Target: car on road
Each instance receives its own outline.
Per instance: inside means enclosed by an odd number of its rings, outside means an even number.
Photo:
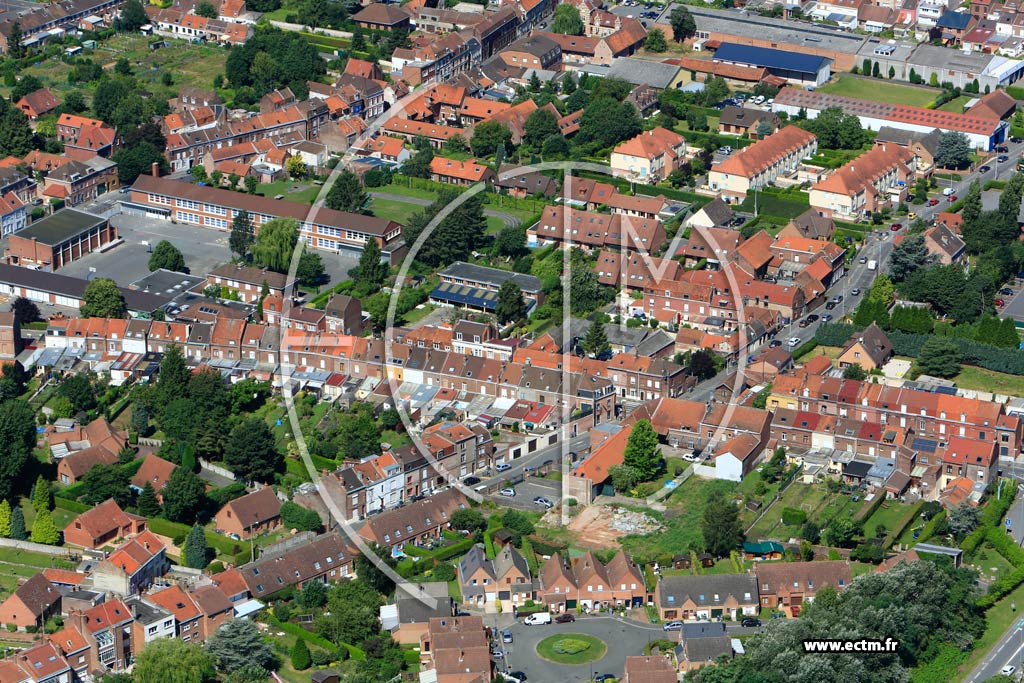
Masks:
[[[950,203],[956,202],[958,198],[957,195],[953,194],[954,195],[949,195],[946,200]]]
[[[604,674],[599,674],[595,676],[594,681],[597,683],[603,683],[606,681],[611,681],[615,680],[615,676],[611,674],[606,673]]]
[[[719,148],[718,152],[723,155],[729,155],[731,154],[733,150],[731,146],[724,146],[720,148]]]
[[[533,499],[534,504],[539,505],[548,509],[554,508],[554,503],[550,500],[544,497],[539,497],[539,496]]]
[[[804,318],[806,319],[802,319],[798,324],[798,327],[802,329],[807,327],[811,324],[811,320]]]
[[[954,194],[955,190],[951,187],[947,187],[942,190],[942,195],[947,196]]]
[[[753,101],[753,104],[757,105],[761,105],[765,100],[764,96],[758,95],[760,96],[755,97]]]
[[[514,676],[512,673],[499,672],[500,677],[507,683],[522,683],[525,679]]]
[[[670,631],[677,631],[682,630],[683,622],[679,620],[673,620],[666,622],[663,626],[663,630],[667,632]]]
[[[1005,300],[1001,299],[1002,298],[996,298],[994,302],[996,306],[997,306],[1001,307],[1005,305]]]
[[[513,671],[505,674],[506,677],[510,676],[514,678],[523,683],[527,680],[527,676],[525,672],[521,671]]]
[[[858,296],[861,292],[860,288],[856,288],[851,289],[850,293],[854,296]]]
[[[1022,138],[1015,136],[1009,138],[1009,141],[1014,144],[1018,144],[1022,142],[1024,142],[1024,138],[1023,140]]]
[[[492,649],[490,654],[493,659],[504,659],[505,653],[499,649]]]
[[[825,306],[826,310],[831,310],[837,307],[837,302],[833,301],[828,301]]]
[[[741,620],[741,627],[758,627],[762,625],[762,623],[760,619],[752,617],[747,617]]]
[[[792,348],[796,347],[801,343],[801,339],[798,337],[792,337],[787,341],[787,345]]]
[[[832,301],[838,304],[842,302],[844,298],[844,296],[840,294],[832,297]]]
[[[510,629],[505,629],[501,631],[501,639],[503,643],[513,643],[513,635]]]
[[[495,469],[499,472],[503,472],[509,470],[512,466],[507,463],[500,463],[495,466]]]
[[[523,622],[526,625],[538,625],[549,624],[553,621],[550,612],[539,612],[537,613],[531,614],[526,617]]]
[[[1016,669],[1013,665],[1005,665],[1001,670],[1000,674],[1007,676],[1011,676],[1015,673]]]
[[[475,476],[468,476],[463,479],[463,484],[467,486],[473,486],[480,483],[481,479]]]
[[[816,314],[812,314],[806,317],[806,319],[809,324],[816,322],[821,317]]]
[[[1004,145],[998,145],[994,147],[994,149],[997,153],[1005,153],[1009,151],[1009,150],[1008,146]]]
[[[1003,163],[1009,160],[1009,156],[1005,154],[1002,154],[997,157],[997,161],[1000,163]]]
[[[908,215],[908,219],[911,220],[915,220],[918,218],[918,214],[915,212],[910,212]]]
[[[536,471],[537,467],[535,466],[528,466],[523,469],[524,473],[531,473]]]
[[[682,456],[685,461],[690,462],[700,462],[700,456],[692,452]]]
[[[777,339],[773,339],[769,344],[769,348],[776,348],[781,347],[782,343],[782,341]]]
[[[1014,294],[1014,290],[1013,290],[1009,288],[1004,288],[1000,290],[999,289],[999,293],[1006,296],[1011,296]]]
[[[928,200],[927,205],[930,206],[935,206],[939,204],[939,200],[937,198],[933,198]]]
[[[504,488],[499,491],[501,496],[508,497],[515,497],[516,493],[515,489],[511,488]]]
[[[861,264],[866,264],[868,260],[866,256],[861,256],[858,261]]]
[[[559,624],[564,623],[571,623],[575,621],[575,615],[566,613],[568,614],[562,614],[556,617],[554,621]]]
[[[979,173],[986,173],[991,170],[991,167],[987,165],[982,165],[977,169]]]
[[[828,322],[832,320],[833,319],[833,315],[828,313],[826,313],[821,316],[821,320],[824,322]]]
[[[901,223],[893,223],[890,227],[891,232],[892,231],[898,231],[903,227]]]

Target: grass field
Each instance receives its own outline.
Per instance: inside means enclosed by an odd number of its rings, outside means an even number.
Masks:
[[[965,105],[972,99],[970,96],[965,96],[961,96],[953,99],[938,108],[939,110],[957,113],[963,113]]]
[[[908,105],[924,107],[934,100],[939,91],[934,89],[895,84],[878,79],[870,79],[839,75],[837,81],[816,89],[821,92],[882,102],[897,102]]]
[[[159,101],[176,96],[183,85],[211,90],[214,76],[223,72],[228,53],[226,49],[211,45],[200,45],[181,40],[171,41],[171,47],[154,50],[148,49],[152,36],[121,34],[104,41],[98,49],[85,53],[85,56],[104,66],[114,63],[122,57],[128,58],[141,85]],[[56,58],[50,58],[30,67],[22,72],[37,76],[47,85],[59,93],[75,89],[83,89],[89,98],[94,87],[68,84],[67,77],[72,67]],[[174,81],[171,87],[164,86],[160,80],[164,71],[172,74]],[[0,95],[9,96],[10,87],[0,87]]]
[[[380,218],[384,218],[406,224],[412,215],[423,209],[424,207],[406,202],[395,200],[375,197],[371,200],[370,209],[374,215]]]
[[[600,639],[588,634],[570,633],[563,633],[548,637],[537,644],[537,654],[544,659],[561,664],[576,665],[598,660],[603,657],[608,648]],[[559,643],[570,640],[585,643],[588,647],[580,652],[572,653],[561,653],[554,650]]]
[[[753,213],[756,204],[758,213],[760,214],[788,219],[796,217],[807,211],[809,207],[809,194],[787,194],[783,195],[760,192],[755,194],[749,194],[740,205],[740,210]]]
[[[787,526],[782,521],[783,510],[787,507],[805,512],[809,519],[814,517],[815,513],[821,508],[826,496],[826,491],[822,485],[807,485],[793,482],[786,490],[780,499],[750,530],[746,535],[751,539],[760,539],[765,538],[779,540],[785,540],[798,535],[800,530],[799,526]]]
[[[1024,396],[1024,376],[1011,375],[971,366],[964,366],[959,374],[953,380],[959,388],[965,389],[983,391],[1016,396]]]
[[[287,180],[280,180],[273,183],[259,185],[256,190],[256,194],[266,197],[274,197],[280,194],[287,201],[311,205],[316,198],[321,188],[310,183]]]
[[[73,568],[74,564],[58,557],[53,557],[45,554],[8,548],[0,548],[0,600],[4,599],[17,588],[20,580],[30,578],[38,573],[41,568],[56,567],[68,569]]]
[[[864,528],[865,538],[871,538],[875,537],[876,528],[880,525],[884,526],[888,533],[892,533],[897,530],[901,523],[905,521],[913,506],[907,505],[903,505],[893,501],[889,501],[881,504],[877,511],[865,522]]]
[[[655,534],[644,536],[632,535],[621,538],[622,547],[630,554],[652,559],[661,556],[671,556],[694,544],[699,544],[702,540],[700,528],[701,518],[710,496],[717,494],[732,496],[736,486],[733,482],[718,480],[707,480],[696,477],[691,477],[674,491],[666,501],[668,508],[664,514],[664,530]]]

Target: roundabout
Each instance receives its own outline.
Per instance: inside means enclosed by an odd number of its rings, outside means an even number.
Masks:
[[[567,665],[577,665],[600,660],[604,657],[608,649],[604,642],[599,638],[593,635],[581,633],[562,633],[545,638],[536,644],[536,652],[542,658],[553,663]]]

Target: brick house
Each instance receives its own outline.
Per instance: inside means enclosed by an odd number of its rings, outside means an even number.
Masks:
[[[119,538],[127,538],[141,533],[147,529],[147,520],[143,517],[125,512],[111,499],[88,511],[81,514],[69,523],[63,531],[65,543],[86,548],[95,549],[109,544]]]
[[[681,619],[714,618],[728,614],[733,620],[749,615],[756,615],[759,609],[758,588],[758,579],[752,574],[728,575],[662,576],[656,588],[656,605],[663,620]]]
[[[529,567],[524,557],[509,544],[504,545],[497,553],[493,560],[487,557],[482,544],[476,544],[460,560],[457,566],[461,592],[465,603],[482,607],[488,602],[510,600],[513,605],[522,603],[533,598],[533,587]]]
[[[217,513],[215,517],[217,531],[231,537],[244,540],[271,532],[281,527],[282,523],[280,515],[281,501],[269,486],[226,503]]]
[[[852,583],[851,565],[847,559],[834,561],[759,563],[755,569],[757,589],[762,607],[767,609],[790,608],[796,616],[799,612],[799,607],[805,602],[812,602],[818,590],[828,585],[839,592]]]
[[[60,612],[61,594],[58,589],[45,578],[42,573],[37,573],[15,589],[7,599],[0,603],[0,622],[7,624],[14,624],[20,629],[31,627],[41,628],[49,617]]]

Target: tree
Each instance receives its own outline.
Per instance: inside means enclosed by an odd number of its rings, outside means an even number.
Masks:
[[[432,147],[428,144],[419,148],[402,166],[402,173],[410,177],[427,178],[430,176],[430,168],[434,155]],[[473,152],[478,156],[482,156],[474,147]],[[481,126],[488,122],[485,122],[476,127],[477,132]]]
[[[221,187],[223,178],[223,172],[216,169],[209,174],[210,182],[214,187]]]
[[[27,402],[19,400],[8,400],[0,404],[0,498],[9,499],[14,491],[14,484],[20,479],[36,441],[35,420],[34,412]]]
[[[200,164],[194,166],[190,169],[190,173],[194,182],[199,183],[204,183],[208,181],[208,175],[204,166]]]
[[[582,349],[591,357],[598,358],[610,353],[611,349],[606,333],[604,323],[597,321],[593,321],[590,325],[581,342]]]
[[[693,17],[687,8],[683,5],[676,5],[670,15],[669,21],[673,31],[673,38],[676,43],[681,42],[691,37],[696,34],[696,23]]]
[[[196,16],[205,17],[211,19],[216,19],[218,16],[218,12],[216,6],[209,0],[202,0],[196,5],[195,12]]]
[[[229,245],[231,252],[235,254],[240,258],[244,258],[251,248],[255,240],[255,231],[251,216],[247,211],[243,210],[236,213],[232,222],[232,226],[229,239]]]
[[[843,517],[834,517],[825,528],[823,532],[823,540],[827,545],[844,547],[851,545],[853,541],[860,531],[858,525],[851,519]]]
[[[86,374],[80,373],[65,378],[60,385],[58,389],[59,394],[69,399],[75,411],[87,411],[95,407],[96,403],[96,395],[89,378]]]
[[[10,34],[8,40],[8,53],[14,59],[19,60],[25,57],[26,51],[23,41],[23,33],[20,22],[15,21],[11,27]]]
[[[100,277],[93,280],[86,286],[83,296],[83,304],[80,309],[81,317],[124,318],[127,314],[127,309],[123,295],[114,280]]]
[[[701,110],[695,107],[688,110],[686,114],[686,120],[688,128],[692,131],[702,132],[707,131],[709,127],[706,114]]]
[[[147,481],[139,495],[136,505],[139,515],[149,518],[161,516],[163,511],[151,482]]]
[[[548,137],[544,142],[541,151],[542,157],[547,161],[559,161],[567,159],[571,152],[571,147],[567,139],[559,133]]]
[[[923,235],[919,234],[907,235],[892,251],[890,256],[889,273],[894,282],[902,282],[920,268],[926,266],[931,259]]]
[[[854,363],[849,365],[844,369],[843,376],[846,379],[862,381],[867,378],[867,374],[862,366],[858,363]]]
[[[136,657],[133,675],[135,681],[163,681],[167,683],[208,683],[215,680],[214,657],[200,646],[194,645],[175,638],[161,638],[147,643]]]
[[[296,277],[301,285],[305,287],[315,287],[323,282],[325,274],[325,269],[320,255],[313,251],[304,249],[297,264]],[[376,242],[372,238],[367,242]]]
[[[500,324],[518,321],[526,317],[526,306],[520,286],[512,279],[507,279],[499,288],[495,309],[495,316]]]
[[[559,135],[560,131],[557,117],[549,109],[537,109],[529,115],[524,125],[523,143],[533,150],[541,150],[544,140],[553,135]],[[572,5],[559,5],[564,7]]]
[[[140,0],[127,0],[122,9],[116,25],[117,29],[122,32],[131,33],[137,32],[143,25],[149,23],[149,19]]]
[[[799,122],[800,126],[813,133],[819,138],[819,146],[830,149],[859,149],[867,140],[867,135],[862,126],[859,118],[855,115],[844,112],[840,107],[830,107],[825,109],[813,120],[809,119]]]
[[[353,213],[365,213],[365,207],[370,199],[357,175],[351,171],[345,169],[337,176],[326,197],[325,204],[328,208]]]
[[[327,613],[315,621],[316,630],[320,635],[337,644],[344,643],[362,643],[377,633],[379,628],[377,617],[379,608],[383,603],[381,596],[373,587],[365,582],[360,574],[360,580],[340,582],[331,586],[328,592]]]
[[[369,239],[365,244],[361,253],[358,266],[349,274],[358,282],[367,283],[374,292],[387,280],[389,269],[388,265],[382,261],[382,253],[379,245],[375,239]]]
[[[242,422],[231,431],[224,454],[224,464],[231,469],[239,480],[246,481],[272,482],[275,473],[283,462],[281,455],[277,449],[274,437],[264,420],[257,417],[250,417]]]
[[[535,532],[535,528],[529,517],[522,512],[512,509],[508,509],[502,516],[501,521],[503,527],[507,529],[512,533],[514,546],[521,546],[522,537],[529,536]]]
[[[244,183],[247,194],[256,194],[259,183],[258,179],[253,176],[247,175],[244,179]]]
[[[890,278],[883,273],[875,278],[868,296],[872,299],[881,303],[887,308],[892,305],[895,298],[895,288]]]
[[[20,325],[39,321],[42,320],[39,309],[36,303],[23,296],[19,296],[11,302],[11,310],[14,314]]]
[[[506,149],[512,146],[512,135],[508,127],[498,121],[486,120],[475,126],[470,142],[471,150],[476,157],[486,157],[494,154],[499,147],[503,145]]]
[[[627,465],[616,465],[608,468],[608,473],[611,479],[614,490],[620,493],[627,493],[633,489],[639,481],[640,477],[635,469]]]
[[[980,521],[980,516],[978,508],[962,502],[960,505],[950,511],[948,515],[948,521],[950,530],[959,541],[976,529]]]
[[[5,538],[10,537],[11,531],[12,513],[10,503],[5,499],[0,500],[0,536]]]
[[[165,516],[170,520],[181,523],[194,523],[206,507],[207,501],[205,490],[205,486],[200,478],[186,466],[179,466],[173,470],[162,492]]]
[[[651,52],[660,53],[668,50],[668,45],[664,33],[661,29],[655,28],[648,33],[644,45],[645,49]]]
[[[587,315],[609,300],[607,288],[599,283],[597,273],[590,267],[580,267],[586,265],[574,257],[570,277],[570,310],[575,315]]]
[[[11,105],[5,100],[0,100],[0,154],[22,157],[28,153],[33,147],[33,134],[26,116],[21,110]]]
[[[57,545],[60,541],[61,535],[54,522],[49,509],[38,511],[32,526],[30,541],[50,545]]]
[[[702,517],[701,528],[704,542],[703,546],[705,551],[719,557],[726,557],[743,542],[744,536],[739,516],[739,507],[718,492],[709,497]]]
[[[298,598],[300,604],[307,609],[314,609],[323,607],[326,604],[328,592],[325,584],[319,581],[312,581],[307,583],[300,592]]]
[[[91,505],[96,505],[112,498],[122,507],[127,506],[131,500],[129,487],[130,479],[124,469],[116,464],[97,464],[90,468],[82,478],[84,493],[81,500]]]
[[[762,139],[772,134],[774,127],[768,120],[763,119],[755,126],[755,132],[758,137]]]
[[[298,240],[298,224],[296,220],[289,218],[275,218],[261,225],[252,250],[254,263],[280,273],[286,273],[293,253]]]
[[[19,79],[15,87],[11,90],[10,99],[11,102],[16,102],[26,95],[41,89],[44,87],[43,82],[35,76],[30,74],[24,74]]]
[[[701,381],[712,378],[716,373],[716,367],[713,353],[705,349],[700,349],[691,355],[688,369],[688,373]]]
[[[487,528],[487,522],[483,515],[479,510],[470,508],[455,510],[451,515],[450,521],[452,528],[457,530],[474,532],[483,530]]]
[[[635,107],[628,103],[608,97],[595,97],[586,107],[580,119],[580,129],[576,136],[579,143],[591,143],[599,149],[606,148],[637,135],[641,129],[639,116]]]
[[[964,168],[970,163],[971,145],[965,134],[959,131],[946,131],[940,137],[935,159],[936,165],[946,168]]]
[[[524,225],[507,225],[501,229],[495,237],[494,244],[494,250],[497,255],[510,258],[518,258],[529,253],[526,243],[526,229]]]
[[[356,573],[369,589],[377,593],[389,593],[394,589],[395,585],[389,574],[380,568],[377,563],[360,553],[355,558]],[[393,570],[395,566],[395,561],[390,551],[373,542],[369,547],[370,551],[377,560],[385,566]]]
[[[181,252],[167,240],[161,240],[154,249],[148,263],[148,267],[151,272],[161,269],[177,272],[187,273],[184,258]]]
[[[954,340],[941,337],[930,337],[921,347],[915,363],[920,374],[932,375],[947,378],[957,375],[960,371],[961,349]]]
[[[442,146],[442,151],[449,154],[460,154],[465,152],[469,145],[461,135],[456,134],[447,139]]]
[[[183,548],[183,558],[185,566],[197,569],[202,569],[206,567],[208,563],[208,553],[209,549],[206,540],[203,527],[196,522],[190,530],[186,538]]]
[[[311,656],[308,647],[302,638],[297,638],[291,650],[290,657],[293,668],[297,671],[302,671],[308,669],[312,664]]]
[[[150,173],[153,163],[157,164],[161,173],[167,170],[167,163],[162,151],[150,142],[144,141],[129,147],[123,147],[117,150],[111,157],[118,165],[118,179],[121,184],[128,186],[135,182],[138,176]]]
[[[38,512],[44,510],[51,510],[53,502],[49,484],[47,480],[40,473],[38,476],[32,491],[32,507]]]
[[[10,538],[17,540],[28,540],[23,510],[20,506],[15,506],[12,511],[11,516]]]
[[[584,34],[584,26],[578,8],[570,4],[561,4],[555,7],[553,22],[551,28],[552,32],[561,34],[578,36]]]
[[[234,671],[248,665],[253,665],[268,669],[273,668],[275,658],[271,648],[253,622],[245,619],[235,619],[227,622],[216,631],[206,642],[206,649],[214,658],[218,669],[227,672]]]
[[[658,437],[649,420],[641,419],[634,424],[624,451],[624,465],[634,469],[641,481],[648,481],[654,478],[662,471],[664,463],[663,459],[658,448]]]

